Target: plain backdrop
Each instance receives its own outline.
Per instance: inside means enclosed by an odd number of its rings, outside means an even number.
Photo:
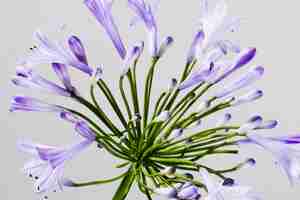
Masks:
[[[87,48],[90,63],[94,66],[104,64],[104,76],[108,81],[112,88],[117,89],[117,83],[120,70],[120,60],[110,41],[80,0],[10,0],[1,2],[0,15],[1,30],[0,35],[0,124],[1,128],[0,137],[0,198],[4,200],[31,199],[39,199],[32,191],[32,181],[21,173],[20,169],[27,157],[16,150],[16,139],[25,137],[43,143],[57,145],[67,144],[74,139],[75,133],[70,125],[59,120],[56,115],[45,113],[8,113],[10,97],[15,94],[24,94],[39,97],[53,103],[72,105],[77,105],[62,98],[33,91],[16,88],[12,85],[10,80],[14,73],[17,59],[29,53],[29,48],[33,46],[32,33],[38,28],[57,36],[56,31],[58,26],[64,26],[65,31],[74,33],[81,37]],[[281,122],[279,128],[270,132],[261,134],[274,134],[281,135],[300,131],[299,105],[300,99],[299,91],[300,79],[299,46],[300,42],[299,13],[300,5],[298,1],[292,0],[283,1],[259,0],[228,0],[231,14],[242,17],[241,30],[228,36],[240,43],[244,47],[253,46],[258,48],[258,55],[254,63],[262,65],[266,68],[266,74],[263,80],[259,81],[256,86],[265,91],[265,96],[261,101],[243,106],[233,110],[234,119],[238,122],[243,122],[250,116],[254,114],[261,114],[267,119],[277,119]],[[160,10],[157,14],[160,33],[161,36],[172,35],[175,39],[175,43],[159,65],[159,72],[154,79],[154,95],[166,88],[172,77],[176,77],[183,68],[184,60],[193,35],[199,27],[199,0],[161,0]],[[275,165],[269,154],[256,148],[248,147],[241,151],[240,155],[233,158],[212,158],[208,162],[217,167],[230,166],[233,162],[250,157],[256,157],[258,164],[254,169],[244,169],[232,175],[241,183],[252,185],[267,200],[298,200],[300,193],[300,185],[294,187],[290,186],[286,177]],[[66,166],[65,175],[75,180],[89,180],[107,178],[122,172],[112,167],[119,162],[96,147],[92,147]],[[133,29],[128,26],[131,14],[124,0],[117,0],[114,5],[113,12],[123,38],[127,46],[135,42],[148,38],[142,26]],[[118,183],[78,189],[66,189],[63,193],[51,194],[48,198],[55,199],[90,200],[111,199]],[[83,95],[88,95],[88,88],[90,81],[87,77],[75,71],[72,75],[74,83],[80,90]],[[37,68],[43,74],[51,79],[56,80],[48,65],[43,65]],[[142,78],[148,65],[149,56],[143,56],[142,64],[137,68]],[[135,188],[130,193],[127,199],[145,199]],[[106,111],[110,111],[104,100],[99,96]]]

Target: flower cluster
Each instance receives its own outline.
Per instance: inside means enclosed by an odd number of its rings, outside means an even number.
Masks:
[[[171,36],[160,39],[155,13],[158,8],[158,1],[150,2],[143,0],[128,0],[128,5],[134,16],[130,24],[144,23],[149,39],[148,43],[151,59],[144,84],[144,95],[139,94],[138,87],[141,82],[138,78],[136,68],[144,51],[144,41],[127,48],[114,20],[112,10],[113,0],[85,0],[84,4],[107,34],[122,61],[119,79],[119,92],[122,98],[118,100],[102,76],[104,68],[95,68],[89,63],[83,42],[76,35],[70,35],[62,41],[54,41],[40,31],[33,33],[36,43],[27,57],[18,63],[15,77],[11,80],[16,86],[43,91],[65,97],[88,109],[97,118],[90,118],[87,114],[66,106],[56,105],[29,96],[16,96],[12,99],[10,111],[47,112],[57,114],[58,118],[71,124],[81,138],[70,145],[59,147],[39,144],[23,139],[18,142],[18,149],[31,155],[32,159],[24,165],[23,171],[34,180],[35,191],[47,199],[50,192],[61,191],[66,187],[82,187],[107,183],[122,180],[112,200],[121,200],[125,199],[133,184],[137,184],[141,192],[151,200],[155,194],[178,200],[257,200],[262,198],[251,187],[242,185],[230,177],[230,173],[234,172],[246,166],[254,166],[257,162],[252,158],[248,158],[228,169],[215,169],[203,164],[202,160],[207,157],[238,154],[240,148],[246,145],[254,145],[268,151],[286,174],[292,185],[300,179],[300,134],[276,137],[262,136],[258,131],[275,128],[279,122],[275,120],[264,120],[260,115],[252,116],[242,124],[233,123],[230,108],[253,102],[263,97],[263,90],[254,88],[252,84],[262,78],[265,68],[259,65],[251,67],[235,80],[224,82],[240,69],[249,66],[256,54],[256,48],[244,47],[226,38],[225,33],[237,30],[240,22],[238,18],[228,16],[225,0],[219,0],[212,4],[205,0],[201,0],[201,26],[192,39],[184,61],[185,65],[179,78],[170,80],[170,86],[162,89],[160,96],[155,100],[151,95],[154,75],[160,60],[174,42]],[[113,178],[79,183],[64,176],[65,163],[93,144],[121,161],[117,168],[124,169],[123,173]],[[75,68],[91,78],[90,98],[82,96],[73,84],[69,72]],[[95,94],[95,90],[99,90],[120,122],[121,127],[108,117]],[[34,65],[50,65],[61,83],[57,83],[41,76]],[[214,125],[206,129],[202,124],[208,116],[215,116]],[[209,97],[204,96],[208,90],[213,94]],[[149,105],[155,101],[154,109]],[[126,81],[130,87],[124,87]]]

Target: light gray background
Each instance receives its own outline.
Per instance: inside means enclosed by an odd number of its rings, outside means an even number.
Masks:
[[[11,114],[7,112],[9,105],[10,97],[15,94],[27,94],[47,98],[49,102],[58,102],[65,101],[59,97],[40,95],[36,92],[17,89],[10,84],[10,78],[14,73],[16,59],[28,52],[33,43],[31,37],[34,30],[39,27],[47,27],[62,23],[67,24],[68,29],[81,36],[88,49],[89,59],[92,64],[105,64],[105,77],[116,87],[116,79],[120,69],[120,61],[110,42],[83,4],[81,0],[10,0],[1,3],[0,22],[1,26],[0,39],[0,62],[1,66],[0,81],[0,119],[1,131],[0,199],[38,199],[33,193],[31,181],[18,171],[26,157],[16,151],[15,146],[18,137],[27,137],[39,142],[53,144],[64,144],[70,142],[74,137],[74,132],[69,125],[58,120],[56,116],[50,114],[26,113]],[[299,2],[294,0],[284,1],[258,0],[228,0],[231,13],[240,16],[244,19],[240,32],[233,35],[244,46],[254,46],[258,48],[258,55],[255,62],[264,65],[266,69],[266,75],[258,85],[265,91],[266,95],[262,101],[236,109],[234,113],[236,121],[242,121],[252,114],[262,114],[266,119],[275,118],[280,121],[280,126],[273,134],[296,133],[299,129],[299,82],[299,41],[300,29],[298,24],[299,16]],[[172,0],[162,0],[158,16],[161,35],[165,36],[169,34],[175,37],[176,43],[160,64],[160,73],[155,82],[154,90],[158,91],[164,88],[172,77],[178,74],[182,68],[187,49],[191,41],[191,37],[197,29],[197,21],[199,14],[199,0],[176,1]],[[240,159],[256,155],[258,164],[255,170],[245,169],[235,175],[243,183],[252,185],[268,200],[278,200],[283,199],[294,200],[299,199],[300,191],[300,186],[290,187],[286,177],[275,167],[269,154],[253,148],[247,148],[243,153]],[[95,178],[107,178],[119,172],[111,167],[118,162],[95,148],[91,148],[73,161],[66,169],[66,174],[76,180],[91,180]],[[117,185],[113,184],[79,189],[68,189],[63,193],[50,195],[50,199],[64,199],[83,200],[110,199]],[[138,30],[128,30],[128,24],[130,13],[124,0],[118,0],[114,6],[114,14],[123,37],[127,44],[145,38],[143,28],[139,27]],[[83,90],[82,94],[87,94],[89,80],[76,71],[73,75],[75,84]],[[130,193],[128,199],[145,199],[135,190]],[[45,65],[39,68],[44,74],[50,73],[49,67]],[[222,160],[218,162],[211,160],[216,166],[229,165]],[[139,72],[144,74],[144,66],[139,66]],[[143,57],[144,63],[147,63],[147,58]],[[51,73],[50,78],[56,78]]]

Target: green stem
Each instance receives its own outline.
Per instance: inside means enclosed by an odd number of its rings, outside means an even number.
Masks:
[[[124,173],[116,177],[110,179],[102,180],[98,180],[89,182],[81,183],[74,183],[73,182],[72,187],[83,187],[95,185],[105,184],[113,182],[118,180],[124,177],[127,173],[128,172]]]
[[[155,58],[152,61],[152,63],[147,75],[145,87],[144,96],[144,108],[143,119],[143,123],[144,129],[146,128],[148,121],[149,108],[150,104],[151,97],[151,93],[153,78],[156,64],[158,60],[159,59]]]

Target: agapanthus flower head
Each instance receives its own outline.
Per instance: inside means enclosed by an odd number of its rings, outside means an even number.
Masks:
[[[240,154],[239,149],[245,144],[254,144],[272,153],[276,161],[283,169],[293,184],[300,179],[300,152],[298,148],[300,141],[300,135],[276,137],[263,137],[265,130],[277,128],[278,120],[264,120],[261,116],[255,115],[242,123],[234,122],[230,108],[259,100],[263,95],[262,90],[253,88],[252,84],[264,76],[264,68],[258,65],[239,75],[237,71],[242,68],[246,68],[256,55],[256,48],[245,48],[225,38],[224,33],[236,30],[240,20],[227,16],[227,6],[225,0],[208,1],[201,0],[201,25],[192,40],[181,74],[171,79],[169,84],[158,86],[162,90],[154,100],[152,92],[156,79],[158,63],[174,42],[174,38],[170,36],[160,39],[155,15],[159,0],[152,3],[145,0],[127,0],[128,5],[135,14],[132,24],[143,21],[148,33],[151,58],[143,86],[138,73],[139,66],[144,47],[143,40],[126,48],[112,14],[113,0],[84,0],[84,4],[98,21],[109,37],[121,58],[120,68],[115,71],[118,76],[118,94],[112,91],[112,87],[103,74],[104,63],[93,70],[89,64],[86,50],[82,42],[77,36],[70,34],[63,41],[53,40],[39,31],[34,34],[37,44],[30,55],[19,64],[12,82],[18,86],[45,91],[62,96],[76,104],[72,105],[47,102],[36,98],[17,95],[12,98],[10,112],[23,111],[48,112],[71,124],[80,139],[71,144],[60,147],[38,144],[24,140],[18,142],[18,148],[22,151],[30,154],[33,159],[25,164],[23,171],[35,179],[35,191],[42,194],[60,190],[67,186],[77,188],[119,181],[120,183],[112,200],[125,200],[132,186],[136,183],[140,191],[150,200],[155,193],[174,200],[261,200],[260,196],[255,193],[251,187],[239,185],[238,179],[230,178],[231,173],[248,166],[255,167],[256,157],[248,158],[228,168],[218,165],[218,170],[212,167],[203,160],[211,156],[217,160],[219,156]],[[94,143],[100,149],[121,160],[115,167],[122,168],[122,173],[109,179],[80,182],[64,177],[65,164]],[[74,87],[72,78],[69,73],[72,66],[91,76],[89,92],[89,98]],[[56,83],[40,75],[37,69],[31,66],[39,64],[49,64],[61,83]],[[200,177],[191,173],[200,171]],[[234,80],[229,80],[233,75],[238,77]],[[206,123],[208,118],[212,119],[212,123]],[[215,180],[213,176],[220,178]]]
[[[87,64],[86,57],[83,47],[82,43],[78,37],[72,36],[69,37],[69,41],[55,41],[50,39],[49,37],[38,30],[34,34],[34,38],[37,43],[35,47],[31,51],[31,55],[24,59],[20,64],[27,66],[30,66],[42,64],[47,64],[58,63],[74,67],[91,76],[94,70]],[[67,44],[70,40],[72,41],[70,46]],[[76,37],[76,43],[74,40]]]

